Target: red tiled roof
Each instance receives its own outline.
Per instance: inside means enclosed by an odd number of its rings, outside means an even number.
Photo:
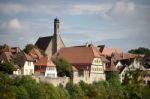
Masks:
[[[100,57],[100,51],[99,53],[98,49],[96,49],[93,45],[91,46],[85,47],[87,46],[79,47],[74,47],[62,48],[59,52],[58,56],[61,58],[65,59],[67,61],[71,64],[91,64],[92,61],[94,57]]]
[[[2,52],[0,55],[0,60],[3,60],[4,58],[4,61],[11,62],[13,58],[13,56],[11,52]]]
[[[34,48],[29,52],[29,55],[34,58],[39,58],[43,57],[43,56],[38,49]]]
[[[117,70],[114,63],[113,59],[111,59],[108,67],[106,65],[106,70],[104,71],[117,71]]]
[[[111,56],[112,53],[122,53],[123,51],[121,49],[117,48],[111,48],[107,47],[104,45],[99,45],[98,47],[100,52],[103,54],[107,56]]]
[[[137,56],[137,55],[129,53],[114,53],[113,52],[112,57],[114,57],[115,60],[119,60],[126,59],[136,58]]]
[[[57,66],[47,57],[44,57],[40,58],[36,63],[35,61],[34,65],[39,66]]]

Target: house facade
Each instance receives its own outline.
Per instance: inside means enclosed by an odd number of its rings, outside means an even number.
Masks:
[[[14,55],[14,64],[18,67],[16,71],[14,71],[14,74],[17,75],[33,75],[34,73],[34,67],[33,60],[30,56],[25,53],[21,51],[21,52],[18,53]]]
[[[7,63],[11,63],[16,69],[17,70],[13,71],[13,74],[16,75],[30,75],[34,74],[34,66],[32,58],[22,51],[21,50],[20,48],[16,47],[10,48],[12,47],[7,46],[5,47],[1,50],[0,59],[1,63],[5,62]]]
[[[34,63],[35,67],[35,74],[38,75],[42,75],[46,77],[57,78],[57,72],[56,65],[47,57],[42,57],[42,58],[38,60],[38,61]]]
[[[61,49],[58,54],[58,57],[62,58],[69,62],[72,66],[73,72],[73,82],[75,83],[79,83],[77,82],[83,81],[87,83],[91,83],[95,81],[104,80],[105,80],[105,76],[104,69],[105,71],[105,66],[102,61],[102,57],[101,57],[99,52],[98,49],[91,44],[90,45],[80,46],[70,47]]]

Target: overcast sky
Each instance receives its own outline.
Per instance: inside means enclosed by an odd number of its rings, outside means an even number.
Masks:
[[[87,42],[97,45],[105,44],[110,47],[115,47],[120,48],[126,51],[132,48],[145,47],[150,48],[150,0],[0,0],[0,44],[7,44],[11,46],[18,46],[22,48],[28,43],[32,43],[34,44],[39,37],[53,35],[53,22],[56,15],[60,20],[60,34],[66,46],[71,46],[84,44]]]

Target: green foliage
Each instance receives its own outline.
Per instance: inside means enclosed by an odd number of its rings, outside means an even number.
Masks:
[[[67,89],[70,96],[70,99],[82,99],[82,98],[84,95],[82,90],[80,86],[76,84],[73,84],[73,82],[69,82],[66,86],[66,90]]]
[[[57,58],[53,60],[56,65],[57,71],[58,76],[62,76],[61,77],[65,76],[72,77],[72,73],[71,66],[68,62],[61,58]]]
[[[118,72],[109,72],[106,74],[106,78],[108,82],[109,86],[105,86],[108,87],[110,95],[110,97],[112,97],[121,98],[121,97],[123,93],[123,89],[121,85],[121,83],[119,79],[119,75]]]
[[[28,54],[33,48],[37,48],[38,47],[32,44],[27,44],[25,47],[24,52],[26,52]]]
[[[139,49],[132,49],[128,51],[129,53],[138,54],[146,54],[144,55],[150,54],[150,49],[142,47],[137,48]]]
[[[3,99],[14,99],[15,97],[15,92],[13,91],[12,78],[11,80],[7,74],[2,74],[4,73],[0,72],[0,98]]]
[[[38,49],[43,56],[47,56],[44,51],[40,49],[36,46],[32,44],[27,44],[24,49],[24,52],[28,54],[33,48],[34,48]]]
[[[62,87],[64,86],[60,85],[55,88],[57,88],[58,96],[59,98],[57,99],[69,99],[70,97],[68,91],[64,88]]]
[[[27,91],[25,88],[26,87],[20,86],[16,87],[18,86],[14,86],[14,91],[16,94],[16,99],[30,99]]]
[[[6,62],[8,63],[4,63],[0,64],[0,71],[5,72],[3,73],[13,74],[13,72],[15,69],[14,65],[10,64],[12,63]]]
[[[150,97],[149,98],[150,94],[150,86],[145,86],[143,89],[142,94],[142,98],[145,99],[149,99]]]
[[[144,84],[143,75],[143,71],[139,69],[133,70],[135,71],[132,70],[131,72],[130,68],[125,74],[125,77],[123,81],[123,85],[125,86],[124,98],[127,99],[141,99],[142,97],[142,92]]]
[[[38,49],[43,56],[47,56],[47,54],[42,50],[38,48]]]
[[[119,75],[115,72],[110,72],[109,77],[110,78],[106,80],[108,81],[103,81],[93,82],[92,84],[88,84],[82,81],[81,82],[77,84],[73,84],[73,82],[69,82],[66,86],[65,88],[61,85],[55,87],[51,84],[41,82],[37,83],[31,76],[21,76],[11,77],[6,74],[0,72],[0,93],[1,99],[141,99],[141,98],[145,99],[149,99],[150,89],[149,87],[145,87],[143,90],[143,72],[140,70],[138,69],[134,71],[135,72],[129,70],[125,75],[125,78],[122,85],[121,84],[119,81],[118,76]]]

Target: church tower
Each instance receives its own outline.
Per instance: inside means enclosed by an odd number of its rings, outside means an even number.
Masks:
[[[60,23],[60,22],[58,18],[56,17],[54,20],[54,28],[53,41],[53,48],[52,53],[53,55],[59,51],[59,49],[64,47],[64,44],[60,36],[60,25],[59,27]]]
[[[59,35],[59,19],[56,17],[54,20],[54,35]]]
[[[54,34],[52,36],[40,37],[39,38],[35,44],[38,48],[42,49],[47,55],[49,58],[54,57],[58,54],[57,53],[60,49],[65,47],[65,46],[61,38],[60,33],[60,25],[59,27],[60,23],[60,22],[58,18],[55,18],[54,21]]]

